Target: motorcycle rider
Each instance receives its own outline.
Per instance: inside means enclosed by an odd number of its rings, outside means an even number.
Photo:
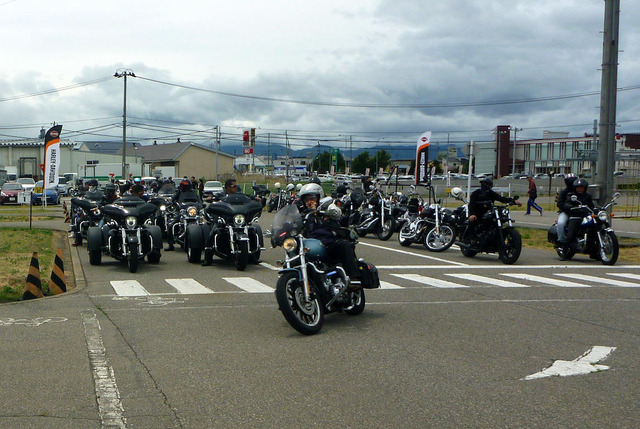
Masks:
[[[327,249],[330,255],[334,255],[335,259],[339,260],[342,267],[350,279],[361,278],[353,245],[348,239],[350,231],[341,227],[337,220],[340,218],[340,209],[332,203],[327,212],[332,211],[333,216],[329,217],[328,213],[322,214],[317,211],[318,205],[320,200],[324,195],[322,187],[316,184],[311,183],[303,186],[299,194],[301,200],[304,204],[304,214],[312,214],[305,217],[304,235],[308,238],[314,238],[320,240]]]
[[[574,242],[579,228],[583,220],[580,211],[571,209],[580,205],[585,205],[592,209],[596,209],[592,198],[587,190],[589,185],[586,179],[578,178],[573,183],[574,192],[568,193],[562,208],[564,213],[566,213],[569,217],[567,225],[567,230],[566,241],[563,246],[564,254],[568,250],[569,246],[575,246]],[[575,195],[577,200],[573,202],[573,196]]]
[[[173,199],[174,202],[179,203],[191,202],[196,203],[201,203],[201,200],[194,190],[191,181],[185,178],[180,181],[179,188]],[[177,215],[169,224],[167,227],[167,246],[164,251],[175,251],[174,245],[173,227],[180,219]]]
[[[559,210],[559,213],[557,221],[557,230],[558,244],[565,245],[565,228],[569,219],[569,215],[564,210],[564,204],[566,203],[566,199],[569,194],[573,192],[573,184],[577,178],[574,174],[570,173],[566,175],[564,180],[566,187],[562,190],[560,192],[557,197],[557,206]]]
[[[519,207],[523,205],[519,201],[509,197],[503,197],[496,192],[492,190],[493,186],[493,180],[489,176],[480,181],[480,188],[471,193],[468,206],[469,224],[464,234],[465,241],[476,238],[476,230],[479,223],[483,216],[489,209],[489,204],[498,201],[507,204],[514,204]]]
[[[105,193],[106,203],[109,204],[113,203],[118,197],[117,192],[117,187],[114,183],[110,183],[105,186]]]

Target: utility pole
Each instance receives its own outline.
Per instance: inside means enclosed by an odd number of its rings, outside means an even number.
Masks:
[[[136,77],[132,70],[126,69],[118,69],[113,76],[119,78],[124,77],[124,91],[123,114],[123,135],[122,158],[122,179],[125,180],[127,179],[126,170],[126,112],[127,90],[127,77],[129,76]]]
[[[215,179],[218,180],[218,155],[220,148],[219,127],[217,124],[214,128],[215,132],[216,148],[215,169]]]
[[[267,157],[267,167],[266,165],[267,171],[267,175],[270,175],[270,168],[271,164],[270,159],[271,159],[270,148],[270,133],[268,133],[268,137],[267,142],[268,146]]]
[[[289,179],[289,173],[290,153],[290,149],[288,137],[287,130],[285,130],[285,139],[287,154],[286,168],[285,179],[287,182]]]
[[[620,0],[605,0],[605,12],[604,25],[601,91],[600,110],[600,125],[597,171],[596,181],[598,188],[598,204],[603,205],[613,197],[613,174],[615,166],[615,138],[617,91],[618,43],[620,6]]]

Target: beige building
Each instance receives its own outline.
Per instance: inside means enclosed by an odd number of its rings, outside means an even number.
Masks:
[[[220,177],[229,176],[234,173],[234,156],[223,152],[219,152],[214,149],[189,142],[178,142],[174,143],[146,145],[138,145],[133,149],[136,155],[142,158],[144,174],[155,175],[154,171],[164,177],[173,176],[173,177],[194,176],[198,178],[213,179]]]

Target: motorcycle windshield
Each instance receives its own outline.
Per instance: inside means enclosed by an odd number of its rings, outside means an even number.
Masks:
[[[273,233],[272,242],[273,248],[283,243],[284,239],[300,231],[303,225],[303,220],[298,208],[294,205],[287,205],[276,213],[272,229]]]

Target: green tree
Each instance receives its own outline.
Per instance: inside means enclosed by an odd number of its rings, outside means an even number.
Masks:
[[[370,159],[368,151],[364,151],[353,159],[351,165],[351,169],[353,173],[364,174],[366,168],[369,164]]]
[[[331,153],[325,150],[324,152],[316,156],[313,161],[313,169],[319,173],[326,173],[330,172],[331,166]],[[338,155],[338,171],[345,171],[345,159],[341,152]]]
[[[376,175],[378,171],[375,167],[386,169],[386,167],[390,165],[391,157],[391,153],[387,152],[387,151],[383,149],[378,151],[377,151],[375,155],[369,159],[367,165],[372,173]]]

